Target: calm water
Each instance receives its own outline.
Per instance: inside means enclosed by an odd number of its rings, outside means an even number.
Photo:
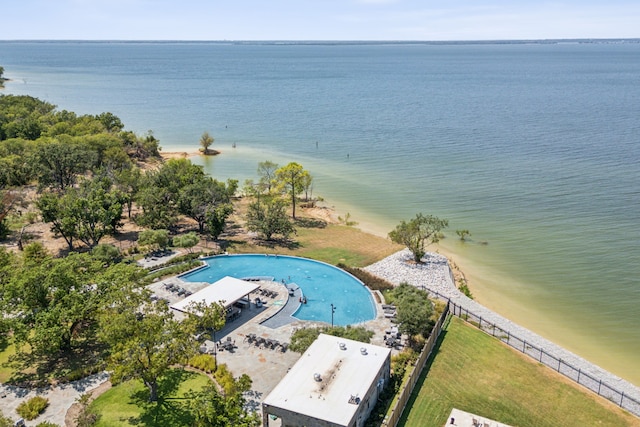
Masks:
[[[131,129],[142,134],[151,128],[166,150],[196,150],[200,135],[207,129],[216,139],[214,146],[224,152],[215,159],[198,159],[216,178],[254,178],[258,161],[299,162],[316,178],[314,192],[334,204],[340,214],[351,213],[353,219],[386,234],[398,221],[422,212],[449,219],[451,232],[443,244],[469,277],[476,297],[484,304],[640,386],[640,146],[640,44],[401,45],[303,45],[182,43],[0,43],[0,63],[10,79],[4,93],[32,95],[78,113],[114,112]],[[455,229],[470,229],[473,240],[464,244],[455,239]]]
[[[308,303],[301,306],[295,314],[297,319],[332,323],[332,303],[335,308],[333,319],[335,325],[345,325],[361,323],[375,318],[375,308],[371,294],[357,279],[341,270],[330,265],[308,259],[284,256],[244,255],[211,257],[206,260],[209,267],[184,276],[184,280],[212,283],[226,276],[239,278],[248,277],[271,276],[277,281],[284,281],[288,287],[300,287]]]

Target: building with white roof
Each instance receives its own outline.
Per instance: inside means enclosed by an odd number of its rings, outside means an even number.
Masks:
[[[333,336],[321,334],[262,403],[263,415],[263,426],[268,427],[270,418],[280,418],[282,427],[304,426],[309,427],[320,426],[324,427],[341,426],[358,427],[363,425],[373,409],[381,392],[388,382],[390,375],[390,349]]]
[[[183,312],[190,312],[189,304],[194,303],[203,302],[208,305],[215,303],[221,303],[228,308],[238,301],[260,288],[259,284],[227,276],[223,278],[182,300],[175,303],[170,306],[173,309]]]

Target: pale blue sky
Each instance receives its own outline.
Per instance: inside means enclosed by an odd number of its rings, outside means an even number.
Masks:
[[[7,0],[0,3],[0,40],[38,39],[133,40],[479,40],[577,38],[640,38],[640,1],[636,0],[525,0],[452,0],[444,1],[422,0],[123,0]]]

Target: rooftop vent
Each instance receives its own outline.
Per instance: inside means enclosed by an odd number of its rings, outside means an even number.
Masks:
[[[318,382],[322,381],[321,374],[319,373],[314,373],[314,379],[317,383]]]
[[[342,350],[346,350],[346,344],[344,342],[340,342],[339,344],[339,348]]]
[[[358,405],[360,403],[361,399],[356,395],[351,395],[348,402],[350,404]]]
[[[367,349],[365,347],[361,347],[360,350],[361,354],[363,355],[367,355]]]

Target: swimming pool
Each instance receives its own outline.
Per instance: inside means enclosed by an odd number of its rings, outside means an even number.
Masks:
[[[301,305],[294,315],[297,319],[331,323],[331,303],[335,306],[333,321],[335,325],[345,326],[371,320],[376,317],[375,303],[369,290],[356,278],[340,269],[326,263],[298,257],[266,255],[242,254],[209,257],[204,259],[208,266],[190,273],[180,276],[183,280],[194,282],[204,282],[213,283],[226,276],[238,278],[255,277],[273,277],[276,282],[295,283],[302,291],[308,303]]]

